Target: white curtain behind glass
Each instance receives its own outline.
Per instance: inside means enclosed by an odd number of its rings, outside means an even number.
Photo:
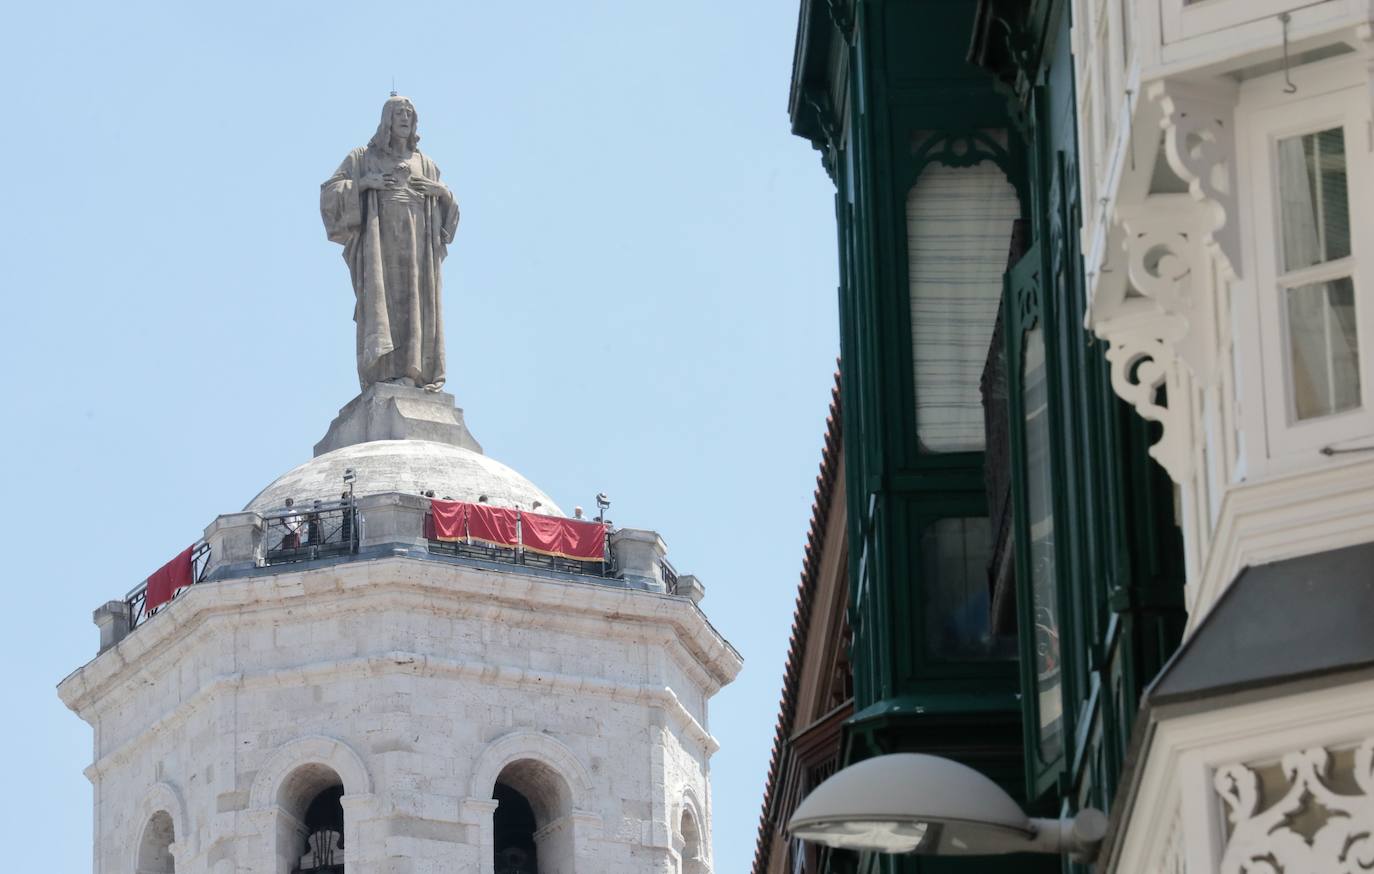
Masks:
[[[1286,311],[1293,410],[1299,421],[1349,409],[1359,404],[1358,350],[1355,327],[1353,285],[1348,277],[1301,285],[1284,283],[1284,306]],[[1345,175],[1343,130],[1337,129],[1285,139],[1278,142],[1278,162],[1283,268],[1285,274],[1350,255],[1348,205]]]
[[[987,161],[962,169],[936,164],[928,165],[908,194],[906,205],[910,307],[918,437],[923,450],[936,452],[976,451],[984,448],[983,414],[979,383],[994,327],[1013,224],[1020,214],[1016,192],[997,165]]]
[[[1286,272],[1315,264],[1321,260],[1318,237],[1317,220],[1307,158],[1304,150],[1302,137],[1294,137],[1278,142],[1280,209],[1284,264],[1282,269]]]

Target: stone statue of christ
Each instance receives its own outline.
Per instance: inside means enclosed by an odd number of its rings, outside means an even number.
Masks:
[[[418,150],[417,115],[410,99],[394,95],[385,102],[378,130],[366,146],[352,150],[321,188],[321,212],[328,239],[343,245],[356,297],[357,365],[362,389],[386,381],[438,391],[446,381],[441,308],[441,266],[459,221],[459,210],[451,190],[441,182],[438,166]]]

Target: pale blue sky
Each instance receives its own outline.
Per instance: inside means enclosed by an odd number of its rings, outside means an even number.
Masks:
[[[0,152],[7,198],[0,216],[0,279],[8,327],[0,358],[11,392],[3,407],[5,618],[0,644],[8,717],[0,731],[9,752],[0,804],[0,837],[9,871],[90,871],[90,729],[57,701],[55,683],[95,654],[91,609],[123,594],[222,513],[235,511],[278,474],[305,460],[338,408],[356,393],[350,287],[339,248],[323,238],[317,186],[372,131],[392,80],[417,103],[424,150],[440,164],[464,214],[445,272],[449,384],[488,454],[523,472],[567,508],[608,491],[616,523],[662,531],[677,567],[704,579],[707,615],[746,657],[744,673],[712,702],[711,729],[723,746],[712,762],[717,871],[745,871],[752,851],[837,344],[832,189],[811,146],[789,135],[786,102],[798,0],[550,3],[344,4],[24,3],[7,8],[0,74],[8,95]]]

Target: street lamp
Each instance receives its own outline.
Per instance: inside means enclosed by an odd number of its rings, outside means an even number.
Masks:
[[[841,770],[815,788],[796,809],[787,829],[795,837],[837,848],[934,855],[986,855],[1022,852],[1067,853],[1077,861],[1091,861],[1105,835],[1107,819],[1101,811],[1086,808],[1070,819],[1030,819],[1003,789],[980,772],[952,760],[926,754],[902,753],[873,757]]]

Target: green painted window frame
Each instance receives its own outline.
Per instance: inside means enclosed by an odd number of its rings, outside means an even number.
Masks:
[[[1042,244],[1033,239],[1024,256],[1007,272],[1004,287],[1003,312],[1008,370],[1008,408],[1012,471],[1012,522],[1014,539],[1021,681],[1028,789],[1033,798],[1056,786],[1071,746],[1072,715],[1065,709],[1062,715],[1060,752],[1049,760],[1041,755],[1039,699],[1037,695],[1035,609],[1032,587],[1031,543],[1028,502],[1024,384],[1024,355],[1026,334],[1039,326],[1045,349],[1045,378],[1052,445],[1060,442],[1061,423],[1055,414],[1059,398],[1055,338],[1043,283],[1047,268]],[[1060,533],[1053,542],[1056,572],[1059,576],[1056,588],[1061,631],[1065,630],[1066,561],[1064,538]],[[1052,513],[1058,533],[1065,524],[1061,489],[1052,492]],[[1058,482],[1056,454],[1050,453],[1050,482]],[[1061,701],[1069,697],[1063,694],[1068,675],[1066,663],[1061,668]],[[1072,644],[1061,642],[1061,655],[1068,656]]]
[[[998,124],[959,124],[951,117],[945,127],[931,126],[920,139],[899,132],[911,131],[916,116],[904,116],[893,124],[893,148],[904,148],[894,166],[890,192],[894,226],[904,229],[896,238],[895,276],[900,277],[900,322],[904,327],[890,336],[897,344],[892,368],[900,375],[892,386],[900,401],[900,436],[891,448],[896,473],[888,506],[888,524],[905,535],[895,547],[903,554],[891,557],[910,574],[918,574],[921,566],[919,539],[928,525],[951,516],[987,516],[984,470],[985,451],[919,452],[908,274],[910,253],[906,249],[906,198],[927,167],[936,164],[958,168],[989,162],[999,168],[1017,193],[1023,217],[1030,210],[1023,158],[1024,144],[1009,121]],[[935,657],[917,640],[904,649],[898,680],[901,685],[978,681],[996,686],[1013,671],[1009,660]],[[912,593],[919,603],[890,605],[913,619],[913,636],[922,634],[929,604],[919,580]],[[987,131],[996,131],[1005,141],[1000,142]],[[1013,227],[1007,227],[1009,245]]]

